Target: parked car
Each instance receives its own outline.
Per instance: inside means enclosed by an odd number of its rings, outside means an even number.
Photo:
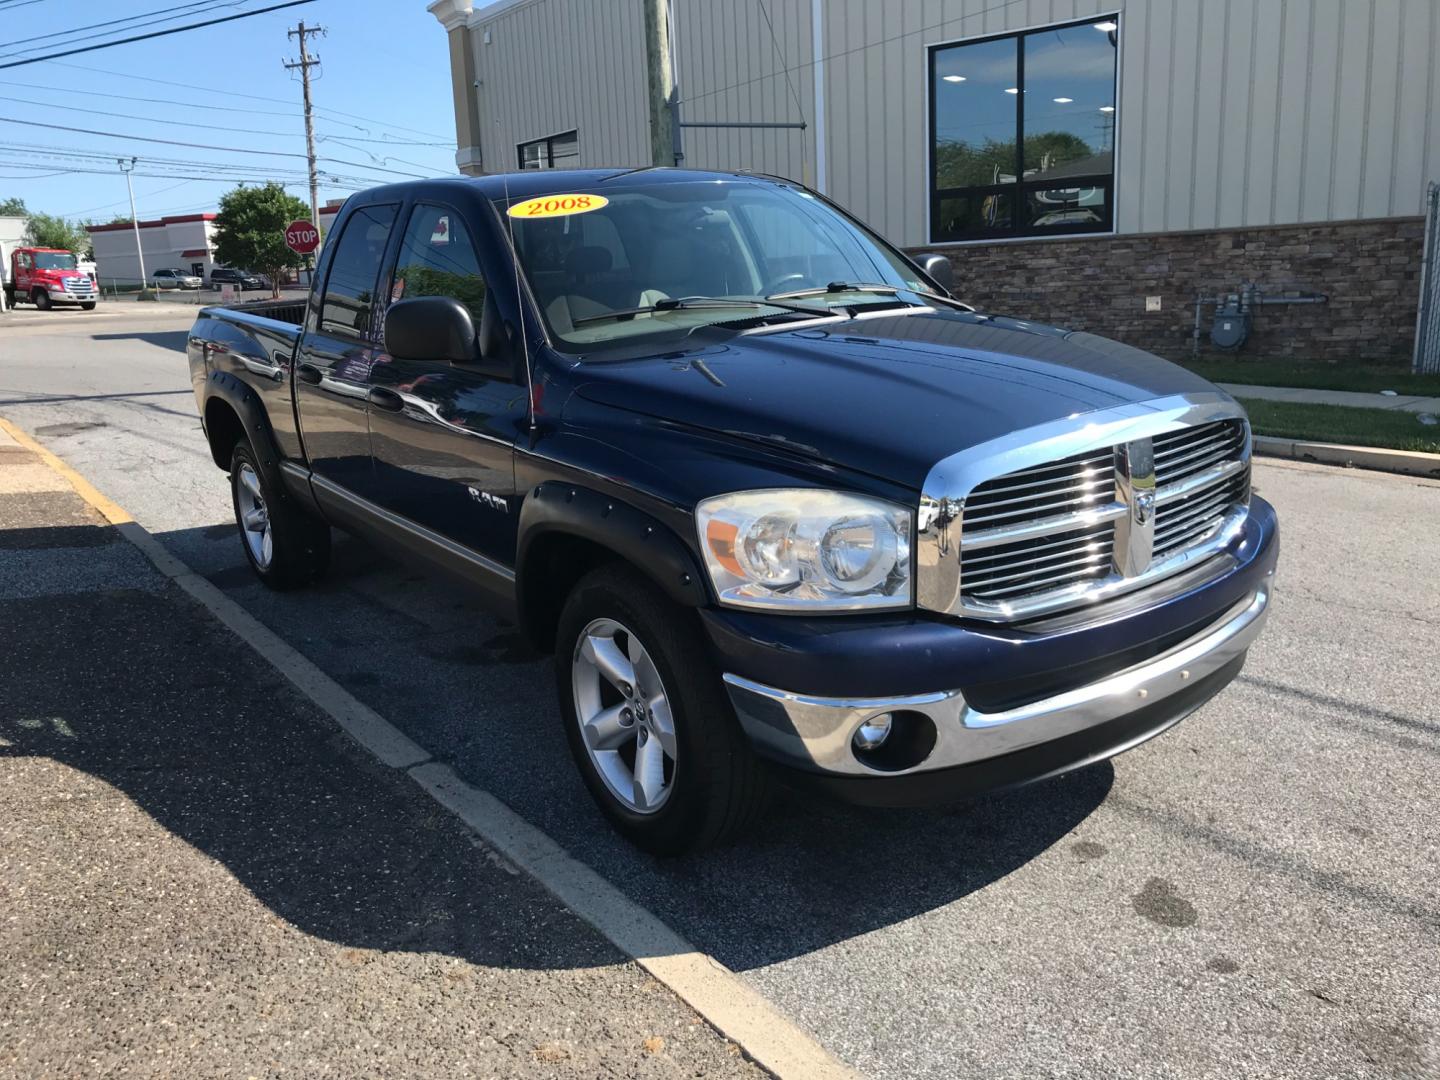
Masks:
[[[179,268],[163,268],[155,271],[152,275],[152,282],[156,288],[199,289],[203,286],[203,279],[199,276]]]
[[[210,276],[210,284],[212,288],[219,289],[222,284],[233,284],[242,291],[270,288],[268,279],[253,272],[221,267],[212,268]]]
[[[470,585],[554,659],[563,732],[590,793],[618,830],[646,849],[666,854],[725,841],[760,821],[777,774],[871,805],[921,805],[1047,777],[1119,754],[1167,730],[1234,679],[1267,616],[1279,544],[1275,512],[1250,490],[1250,425],[1235,400],[1191,372],[1115,341],[976,310],[949,295],[950,263],[933,255],[918,265],[822,197],[784,179],[722,173],[591,170],[432,180],[381,187],[349,198],[320,257],[308,320],[302,303],[200,311],[187,351],[212,460],[228,473],[244,554],[262,582],[282,590],[311,583],[326,569],[333,525]]]

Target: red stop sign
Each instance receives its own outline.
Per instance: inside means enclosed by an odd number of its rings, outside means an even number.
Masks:
[[[286,243],[289,248],[298,254],[304,255],[312,253],[319,247],[320,235],[318,230],[311,222],[303,220],[297,220],[292,222],[287,226],[284,234]]]

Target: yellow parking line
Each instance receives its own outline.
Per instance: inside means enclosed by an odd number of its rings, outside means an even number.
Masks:
[[[132,522],[134,518],[117,504],[100,492],[82,476],[56,455],[41,445],[12,423],[0,417],[0,428],[24,448],[34,453],[47,465],[61,476],[79,496],[112,524],[119,525]]]

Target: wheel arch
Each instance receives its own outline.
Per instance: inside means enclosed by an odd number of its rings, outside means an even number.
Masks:
[[[227,372],[210,372],[206,382],[204,398],[203,424],[212,458],[217,467],[229,472],[232,452],[237,440],[243,436],[254,450],[258,464],[273,491],[282,492],[288,490],[280,469],[282,459],[263,403],[256,392],[242,380]]]
[[[675,532],[651,515],[614,497],[563,482],[542,483],[526,498],[521,513],[516,566],[516,597],[521,627],[530,643],[542,651],[551,651],[561,610],[574,585],[593,569],[608,562],[624,563],[651,579],[674,603],[696,609],[709,601],[702,573],[692,554]]]

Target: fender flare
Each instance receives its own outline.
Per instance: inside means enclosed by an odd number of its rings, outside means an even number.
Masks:
[[[538,485],[523,501],[520,515],[516,567],[517,598],[522,612],[526,610],[526,561],[538,540],[557,533],[587,541],[609,550],[652,579],[676,603],[689,607],[699,607],[709,603],[704,576],[692,553],[673,530],[649,514],[613,496],[563,481],[545,481]]]
[[[280,468],[281,458],[263,402],[256,392],[243,380],[228,372],[212,371],[206,380],[202,421],[212,399],[219,399],[231,408],[238,418],[244,433],[255,451],[260,466],[273,491],[286,491]],[[217,466],[226,471],[231,467],[229,458],[221,459],[225,449],[217,447],[207,427],[206,433],[213,460]]]

